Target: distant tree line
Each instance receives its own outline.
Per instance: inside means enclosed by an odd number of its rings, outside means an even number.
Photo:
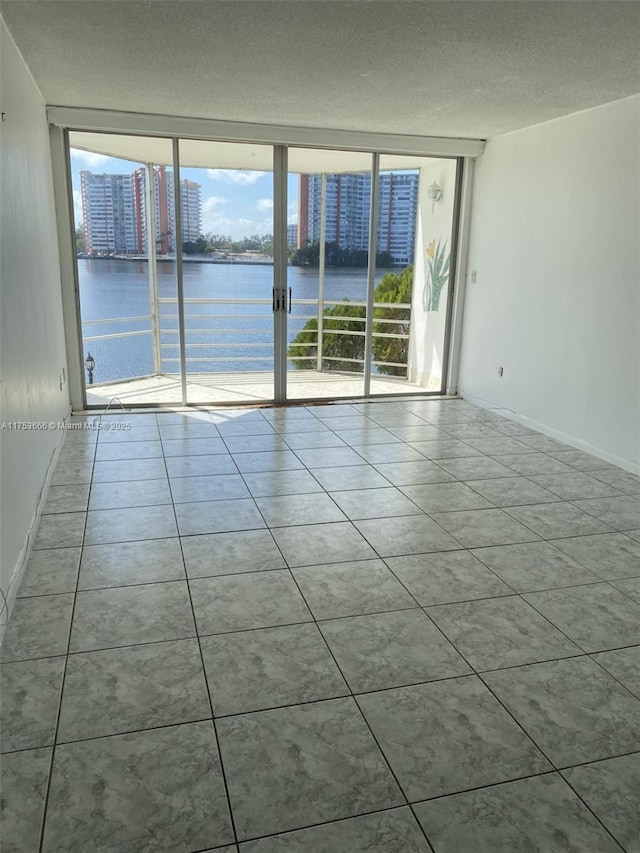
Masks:
[[[365,250],[342,248],[335,242],[325,242],[325,265],[331,267],[343,267],[366,268],[368,264],[368,252]],[[301,266],[318,267],[320,260],[320,242],[316,241],[304,247],[291,250],[289,260],[290,264],[294,266]],[[387,252],[376,253],[376,267],[394,267],[394,260],[391,254]]]
[[[227,254],[240,254],[246,252],[258,252],[268,256],[273,256],[273,234],[245,236],[242,240],[233,240],[230,235],[218,234],[199,235],[197,240],[183,242],[182,250],[185,255],[205,255],[214,253]],[[366,268],[368,263],[368,252],[364,250],[341,248],[336,242],[326,242],[325,247],[325,263],[327,267],[341,267]],[[318,241],[301,248],[289,248],[289,263],[294,266],[319,267],[320,245]],[[378,252],[376,256],[376,267],[389,268],[395,266],[393,256],[387,252]]]
[[[240,254],[249,251],[271,256],[273,252],[273,235],[267,234],[261,236],[256,234],[245,237],[241,240],[233,240],[230,235],[216,234],[211,233],[206,235],[200,235],[196,241],[185,241],[182,246],[183,253],[189,255],[204,255],[213,253],[232,254]]]

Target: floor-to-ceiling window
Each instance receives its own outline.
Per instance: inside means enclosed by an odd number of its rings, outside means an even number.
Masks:
[[[292,400],[333,399],[444,390],[456,210],[457,160],[314,148],[70,132],[70,144],[77,236],[78,272],[87,405],[104,406],[114,397],[126,405],[246,403]]]
[[[187,403],[207,403],[213,401],[252,403],[272,400],[274,396],[274,303],[273,150],[271,146],[179,140],[182,237],[182,258],[185,326]]]
[[[372,179],[372,157],[371,153],[290,148],[288,152],[288,220],[287,243],[288,256],[287,279],[291,302],[287,326],[287,396],[293,399],[362,397],[364,393],[371,193]]]
[[[87,405],[103,406],[111,401],[127,404],[182,403],[179,350],[174,349],[178,330],[175,209],[172,140],[160,139],[146,140],[142,147],[138,137],[77,133],[70,135],[70,158],[74,208],[79,303]],[[141,159],[144,154],[154,159]]]
[[[381,154],[378,211],[378,250],[392,259],[394,269],[382,278],[375,292],[373,340],[374,369],[379,380],[403,377],[409,390],[417,386],[428,392],[443,393],[446,376],[447,352],[451,308],[453,264],[455,259],[458,164],[455,159],[417,158]],[[395,381],[385,393],[392,393],[399,387]]]

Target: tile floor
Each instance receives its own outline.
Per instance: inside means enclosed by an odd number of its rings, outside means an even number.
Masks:
[[[84,420],[92,429],[68,432],[2,650],[2,853],[191,853],[216,850],[220,853],[492,853],[496,850],[587,853],[640,852],[640,477],[460,400],[416,399],[293,408],[125,415]]]

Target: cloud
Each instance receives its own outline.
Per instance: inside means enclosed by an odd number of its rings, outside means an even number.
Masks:
[[[212,197],[203,204],[203,233],[228,234],[234,239],[241,239],[255,232],[259,234],[268,233],[272,230],[271,222],[267,223],[243,217],[234,218],[226,214],[221,205],[228,200]],[[214,203],[207,204],[210,200]]]
[[[223,197],[217,196],[208,196],[204,201],[202,205],[203,212],[209,212],[213,210],[218,206],[227,203],[228,199]]]
[[[246,170],[216,169],[207,169],[207,176],[213,180],[218,180],[230,184],[234,184],[242,186],[247,186],[255,184],[261,178],[267,174],[267,172]]]
[[[209,196],[203,200],[202,207],[202,224],[204,233],[225,233],[229,230],[229,226],[237,221],[225,215],[221,208],[228,203],[228,199],[220,196]]]
[[[268,198],[259,199],[256,206],[259,211],[264,212],[269,211],[273,209],[273,200]]]
[[[261,234],[271,233],[273,229],[271,218],[259,219],[250,218],[246,216],[233,216],[229,214],[234,212],[235,205],[231,204],[232,200],[221,196],[209,196],[203,200],[202,208],[203,228],[203,233],[226,234],[238,240],[253,234]]]
[[[105,164],[112,159],[108,156],[84,150],[71,148],[71,156],[72,160],[80,165],[84,165],[88,167],[94,168]]]

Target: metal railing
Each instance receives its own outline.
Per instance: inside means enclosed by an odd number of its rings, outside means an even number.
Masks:
[[[184,298],[185,316],[186,363],[206,365],[213,369],[190,371],[194,373],[215,373],[222,363],[237,364],[263,362],[273,362],[273,316],[272,299],[198,298]],[[331,370],[333,365],[358,365],[357,372],[364,370],[364,339],[362,345],[362,354],[355,357],[341,354],[334,355],[329,345],[336,337],[345,336],[355,339],[365,338],[366,311],[367,303],[363,301],[325,300],[320,315],[318,299],[293,299],[287,346],[310,351],[308,355],[287,355],[291,365],[307,361],[309,369]],[[170,366],[180,363],[179,349],[178,297],[159,297],[158,302],[157,326],[152,315],[112,318],[83,321],[83,342],[87,344],[146,335],[157,335],[160,354],[160,373],[177,374]],[[374,302],[373,336],[375,357],[375,340],[399,340],[408,342],[412,306],[407,303],[388,303]],[[149,323],[148,328],[94,334],[92,326],[131,323]],[[386,368],[403,369],[406,378],[407,362],[382,360],[373,357],[372,363],[378,374]],[[189,314],[188,306],[238,306],[241,313],[208,311]],[[342,305],[362,310],[362,317],[330,312]],[[251,355],[232,355],[228,351],[239,350],[271,350],[271,354]],[[405,315],[401,318],[379,316],[382,309],[392,309]],[[294,341],[303,329],[312,338],[308,341]],[[242,327],[232,321],[259,321],[255,326]],[[268,309],[256,313],[241,310],[254,307]],[[403,330],[382,331],[386,327],[402,326]],[[310,320],[316,320],[316,328],[304,328]],[[225,324],[221,327],[205,325],[215,321]],[[339,369],[334,367],[335,372],[352,372],[356,370]],[[175,305],[176,313],[162,311]],[[265,336],[265,341],[251,340],[256,336]],[[211,355],[200,351],[209,350],[221,354]],[[395,378],[403,377],[394,371]],[[166,340],[176,335],[176,340]]]
[[[83,332],[86,326],[90,326],[104,324],[116,324],[124,322],[137,322],[148,321],[151,323],[152,319],[151,315],[146,315],[142,316],[138,316],[114,318],[107,318],[95,320],[82,321],[83,333],[83,342],[85,343],[118,338],[123,338],[153,333],[153,329],[135,330],[130,330],[121,332],[98,335],[87,335]]]

